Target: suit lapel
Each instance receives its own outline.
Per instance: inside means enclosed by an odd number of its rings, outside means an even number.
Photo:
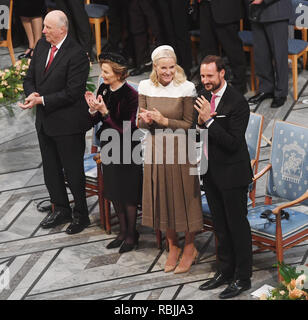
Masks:
[[[50,66],[46,72],[45,73],[45,69],[46,59],[45,61],[43,73],[44,77],[43,80],[46,80],[50,74],[54,70],[61,59],[64,56],[68,46],[69,42],[69,38],[67,37],[61,46],[53,60]],[[50,47],[50,45],[48,49],[49,51]],[[47,55],[46,58],[47,60]],[[48,52],[47,53],[48,55]]]
[[[39,56],[38,54],[39,63],[38,61],[39,70],[38,74],[40,78],[39,82],[41,83],[44,79],[45,75],[45,69],[46,61],[48,56],[49,48],[50,50],[50,45],[46,40],[43,46],[40,50],[41,50],[41,54]]]
[[[231,100],[228,100],[229,90],[229,86],[227,85],[226,89],[222,97],[221,98],[219,103],[216,109],[217,114],[220,115],[218,114],[222,113],[222,111],[224,108],[225,102]]]

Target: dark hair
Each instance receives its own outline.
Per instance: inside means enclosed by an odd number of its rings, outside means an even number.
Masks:
[[[217,71],[220,72],[221,70],[225,70],[225,64],[223,60],[220,56],[212,55],[208,55],[202,60],[201,65],[203,64],[207,64],[214,63],[216,64]]]
[[[123,66],[127,66],[127,62],[125,58],[121,55],[117,53],[113,52],[104,52],[99,55],[99,61],[101,62],[103,60],[109,60]]]

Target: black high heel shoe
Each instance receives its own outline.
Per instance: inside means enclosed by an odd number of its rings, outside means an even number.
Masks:
[[[124,241],[121,247],[120,248],[119,252],[120,254],[123,253],[138,249],[139,243],[139,238],[140,234],[136,231],[135,242],[131,244],[129,244]]]
[[[33,48],[28,48],[30,51],[27,53],[23,53],[18,56],[18,58],[19,60],[25,58],[31,58],[32,56]]]
[[[122,239],[116,239],[112,241],[105,247],[108,249],[112,249],[120,247],[124,241],[124,239],[120,240]]]

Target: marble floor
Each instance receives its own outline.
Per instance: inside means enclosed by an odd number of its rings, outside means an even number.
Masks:
[[[141,235],[138,250],[120,255],[116,249],[110,250],[105,249],[108,242],[116,237],[118,226],[112,226],[112,234],[107,234],[100,228],[98,204],[94,197],[88,199],[91,225],[82,232],[76,235],[65,234],[66,224],[50,230],[43,230],[38,226],[45,215],[36,210],[37,203],[48,198],[43,179],[41,158],[34,126],[33,116],[17,113],[18,123],[2,114],[7,120],[0,119],[0,266],[8,280],[0,290],[0,300],[217,300],[222,287],[208,292],[198,290],[198,286],[215,274],[215,246],[210,233],[206,232],[196,235],[196,245],[198,249],[206,245],[203,255],[187,274],[164,273],[163,269],[167,255],[165,249],[159,250],[156,246],[155,233],[150,229],[142,226],[139,218],[137,227]],[[308,124],[308,70],[303,70],[299,76],[299,100],[294,102],[292,95],[292,83],[290,79],[290,93],[284,106],[276,110],[268,108],[271,100],[267,100],[252,110],[265,116],[264,136],[270,140],[274,120],[280,119],[304,125]],[[251,293],[265,284],[275,286],[277,282],[277,273],[273,265],[277,259],[271,251],[253,255],[253,267],[252,288],[233,300],[255,300]],[[308,264],[308,242],[304,242],[285,253],[285,262],[293,265]],[[260,160],[260,170],[266,165],[269,159],[270,145],[263,139]],[[264,199],[265,177],[257,182],[257,202],[262,203]],[[0,48],[0,69],[11,65],[6,49]],[[97,62],[92,68],[91,75],[96,82],[99,72]],[[144,75],[129,79],[138,82],[149,75]],[[91,132],[87,133],[87,148],[91,143]],[[25,48],[16,48],[16,56]],[[247,97],[253,94],[249,91]]]

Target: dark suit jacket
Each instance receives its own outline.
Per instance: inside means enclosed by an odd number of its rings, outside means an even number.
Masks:
[[[271,22],[291,19],[294,14],[291,0],[264,0],[262,4],[258,5],[250,6],[250,16],[254,14],[254,12],[257,12],[257,17],[255,18],[257,21],[262,23],[267,22]],[[245,0],[248,4],[251,0]]]
[[[216,109],[217,115],[208,130],[208,171],[203,177],[205,185],[207,182],[207,174],[211,174],[211,177],[220,188],[229,189],[248,185],[252,180],[252,172],[249,154],[245,138],[245,134],[249,119],[250,111],[248,104],[244,97],[233,88],[228,85]],[[210,100],[208,92],[205,97]],[[216,117],[218,116],[226,116],[224,117]]]
[[[244,16],[244,5],[243,0],[211,0],[210,3],[212,11],[214,21],[217,23],[230,23],[238,21]],[[201,1],[205,1],[207,0],[203,0]]]
[[[36,109],[36,128],[39,133],[42,126],[47,135],[52,136],[69,135],[84,132],[91,128],[91,121],[84,95],[86,88],[86,83],[89,72],[89,61],[86,54],[78,44],[68,36],[57,53],[47,72],[45,74],[45,66],[50,45],[43,37],[37,44],[27,74],[24,81],[24,89],[26,96],[34,92],[38,92],[44,99],[45,106],[39,104]]]

